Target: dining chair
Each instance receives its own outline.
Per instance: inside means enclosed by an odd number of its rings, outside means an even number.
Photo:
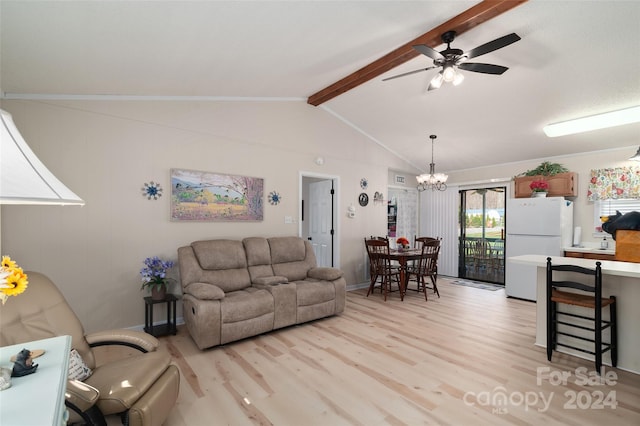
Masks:
[[[475,277],[476,278],[484,278],[488,274],[488,270],[492,268],[493,261],[492,256],[492,248],[490,242],[484,239],[481,239],[471,242],[470,251],[470,255],[471,263]]]
[[[617,307],[616,296],[602,297],[602,279],[601,262],[596,262],[595,269],[587,268],[573,265],[552,265],[550,256],[547,260],[546,275],[547,352],[548,361],[551,361],[553,351],[558,345],[589,354],[594,355],[597,374],[600,374],[603,354],[610,350],[611,363],[614,368],[617,364]],[[579,341],[592,343],[593,350],[575,346]],[[610,338],[608,342],[603,342],[603,330],[610,328]],[[609,306],[609,320],[602,319],[602,309]],[[571,305],[573,309],[558,310],[559,305]],[[555,276],[557,271],[565,274],[561,277]],[[564,340],[559,342],[559,336],[565,336]],[[588,335],[585,330],[593,334]]]
[[[443,238],[439,237],[429,237],[425,236],[421,237],[418,237],[414,235],[414,247],[417,249],[421,249],[424,244],[428,242],[431,242],[436,241],[441,242]],[[418,266],[417,261],[412,261],[413,266]],[[419,287],[415,290],[420,291]],[[437,276],[437,271],[436,274]]]
[[[415,281],[417,285],[415,290],[419,291],[421,290],[424,292],[425,300],[428,300],[427,293],[427,289],[433,289],[434,293],[440,297],[437,285],[438,268],[437,267],[441,241],[438,239],[433,239],[435,240],[425,242],[422,246],[421,255],[418,261],[417,265],[407,267],[407,274],[408,278],[407,285],[412,281]],[[430,280],[432,285],[431,288],[427,286],[427,276]]]
[[[369,272],[371,283],[374,287],[379,277],[376,271],[367,247],[366,245],[367,237],[364,238],[365,244],[365,248],[367,251],[369,262]],[[375,236],[371,235],[368,239],[375,240],[388,241],[388,237],[379,236]],[[382,284],[380,287],[382,292]]]
[[[420,248],[424,243],[432,241],[441,241],[441,237],[428,237],[424,236],[422,237],[418,237],[414,235],[414,247],[416,248]]]
[[[389,243],[388,239],[383,240],[379,239],[365,239],[365,244],[370,262],[371,282],[367,293],[367,297],[373,292],[377,280],[380,279],[381,289],[384,295],[384,299],[386,302],[388,293],[393,292],[392,286],[395,282],[400,290],[400,273],[398,269],[391,264]]]

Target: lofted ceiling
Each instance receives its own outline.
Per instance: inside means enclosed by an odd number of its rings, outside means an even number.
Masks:
[[[289,99],[303,102],[316,93],[477,4],[473,1],[24,1],[0,0],[0,88],[5,99],[25,98],[34,99],[104,98],[109,95],[172,98],[242,98]],[[628,146],[630,156],[640,144],[640,124],[550,139],[542,133],[543,125],[640,104],[640,1],[567,1],[531,0],[459,35],[451,46],[465,51],[515,31],[523,40],[474,60],[510,67],[502,76],[465,72],[465,81],[459,86],[444,85],[439,90],[427,92],[428,84],[437,69],[383,82],[383,78],[432,65],[432,60],[421,55],[316,107],[322,107],[418,169],[426,172],[431,154],[429,134],[437,134],[435,157],[438,171],[444,172]]]

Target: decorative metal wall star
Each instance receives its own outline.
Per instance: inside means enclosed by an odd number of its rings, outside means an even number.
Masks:
[[[269,193],[268,198],[269,203],[273,205],[278,205],[281,200],[281,196],[275,191],[273,191]]]
[[[162,196],[162,192],[163,190],[160,184],[152,181],[148,183],[144,183],[144,187],[142,189],[142,195],[149,200],[153,199],[156,200]]]

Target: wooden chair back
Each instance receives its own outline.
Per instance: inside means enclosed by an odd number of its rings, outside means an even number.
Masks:
[[[546,278],[547,286],[547,294],[549,299],[555,302],[587,307],[593,308],[597,310],[601,309],[603,305],[602,294],[602,281],[601,262],[596,262],[596,267],[593,269],[572,265],[552,265],[551,258],[547,258],[547,274]],[[584,275],[588,277],[592,277],[593,282],[581,282],[570,280],[554,280],[554,271],[561,272],[570,272]],[[569,288],[583,293],[559,291],[564,288]]]
[[[370,238],[372,239],[365,239],[365,244],[369,258],[371,271],[372,276],[377,275],[382,275],[390,266],[390,260],[389,256],[390,252],[389,243],[388,239]]]
[[[421,247],[423,245],[428,242],[437,241],[441,241],[441,237],[425,237],[427,236],[420,237],[414,236],[414,247],[417,248]]]
[[[440,240],[435,239],[435,240],[424,242],[422,246],[421,255],[419,261],[418,260],[417,272],[419,275],[426,276],[437,274],[437,267],[438,259],[440,248]]]

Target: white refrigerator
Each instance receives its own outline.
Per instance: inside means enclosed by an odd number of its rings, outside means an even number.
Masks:
[[[573,222],[573,202],[566,200],[562,197],[548,197],[546,198],[512,198],[507,200],[506,219],[505,262],[505,291],[507,296],[528,300],[536,301],[537,266],[517,264],[510,261],[508,257],[530,254],[553,256],[563,256],[563,248],[572,246]]]

